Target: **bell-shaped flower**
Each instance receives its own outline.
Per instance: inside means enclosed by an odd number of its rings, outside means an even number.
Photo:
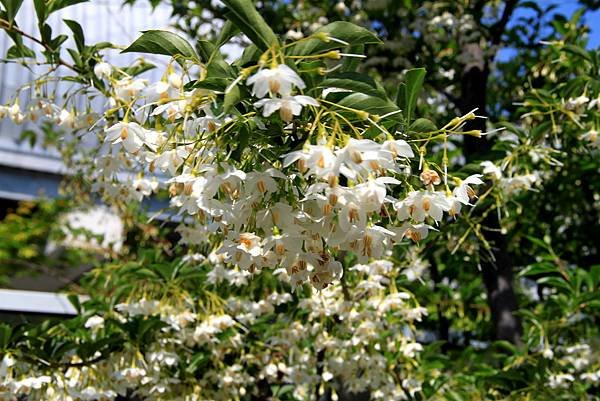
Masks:
[[[410,145],[406,141],[402,140],[387,140],[381,145],[381,149],[391,152],[394,159],[397,158],[410,158],[414,157],[414,153]]]
[[[236,237],[230,237],[229,239],[225,240],[222,246],[217,252],[220,253],[227,253],[226,261],[236,265],[242,269],[247,270],[258,267],[256,264],[259,258],[263,254],[263,250],[261,238],[254,234],[246,232],[247,233],[241,233]]]
[[[484,168],[483,170],[483,174],[486,175],[490,175],[494,177],[494,178],[498,180],[502,178],[503,174],[502,175],[502,170],[492,162],[490,161],[484,161],[480,163],[480,166]]]
[[[109,143],[113,145],[122,144],[126,151],[133,154],[139,151],[144,144],[151,148],[155,148],[156,144],[154,140],[148,131],[137,123],[133,122],[119,122],[105,130],[105,143]]]
[[[95,75],[100,79],[104,78],[108,78],[111,76],[112,72],[112,67],[109,63],[105,62],[100,62],[95,65],[93,70]]]
[[[392,184],[397,185],[401,182],[391,177],[379,177],[375,179],[369,179],[367,182],[360,184],[353,188],[353,192],[355,193],[357,198],[361,200],[361,205],[365,208],[367,212],[376,212],[380,210],[386,198],[387,190],[385,184]]]
[[[157,168],[163,172],[168,172],[172,176],[174,176],[179,168],[183,163],[185,158],[189,155],[189,149],[183,146],[176,147],[178,148],[165,151],[160,154],[156,156],[152,162],[154,167]]]
[[[415,242],[418,242],[428,237],[429,230],[435,230],[432,226],[425,224],[413,224],[406,222],[400,227],[392,229],[396,234],[396,239],[399,240],[405,238],[409,238]]]
[[[283,165],[286,167],[295,162],[297,162],[297,169],[302,173],[306,173],[310,176],[315,176],[319,178],[326,179],[337,174],[336,165],[337,167],[337,159],[334,153],[330,147],[323,145],[307,145],[304,149],[292,152],[285,155]]]
[[[117,98],[125,102],[129,101],[134,98],[139,96],[146,86],[148,80],[140,79],[125,78],[118,81],[115,86],[115,93]]]
[[[390,168],[394,165],[390,165],[391,159],[391,153],[386,154],[381,152],[381,145],[369,139],[363,139],[359,140],[351,138],[347,144],[343,148],[336,151],[338,157],[339,169],[340,173],[350,179],[356,179],[359,175],[373,171],[378,171],[383,168]]]
[[[365,229],[367,222],[367,213],[360,201],[354,194],[348,192],[341,197],[339,202],[341,206],[338,215],[340,228],[347,233],[353,226],[359,229]]]
[[[277,67],[268,69],[262,69],[255,74],[249,77],[246,81],[247,85],[252,85],[252,94],[259,98],[265,97],[269,92],[272,94],[278,94],[285,97],[289,96],[292,91],[292,87],[295,86],[301,89],[305,89],[305,84],[296,72],[288,66],[284,64],[279,64]]]
[[[274,112],[279,110],[279,114],[282,120],[286,122],[291,122],[294,116],[300,115],[303,107],[309,105],[318,107],[319,103],[313,98],[309,96],[299,95],[294,96],[285,96],[281,98],[276,98],[262,99],[253,104],[258,108],[263,108],[263,116],[268,117],[274,113]]]
[[[456,199],[463,204],[468,205],[470,200],[474,199],[476,197],[475,192],[470,185],[480,185],[484,183],[481,179],[482,175],[480,174],[474,174],[461,181],[459,185],[453,190],[453,194]]]
[[[432,218],[437,222],[441,221],[443,217],[443,212],[451,209],[452,205],[450,201],[443,192],[417,191],[411,191],[405,199],[396,203],[394,207],[397,212],[397,217],[401,220],[405,220],[410,217],[417,222],[423,222],[428,216]]]

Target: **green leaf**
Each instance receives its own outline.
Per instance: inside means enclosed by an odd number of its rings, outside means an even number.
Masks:
[[[89,1],[87,0],[51,0],[47,2],[47,12],[46,16],[50,14],[66,7],[85,2]]]
[[[416,120],[410,125],[409,130],[410,131],[418,133],[425,133],[430,132],[437,131],[437,127],[436,126],[431,120],[424,118],[420,118]]]
[[[195,372],[200,368],[207,364],[209,361],[209,357],[206,352],[198,352],[191,358],[190,362],[186,368],[186,372],[191,374]]]
[[[425,68],[417,68],[406,71],[405,80],[400,86],[397,98],[397,103],[404,115],[408,124],[412,120],[414,109],[415,109],[418,97],[422,88],[426,72]]]
[[[47,8],[45,0],[34,0],[34,6],[38,20],[38,24],[41,26],[45,21],[47,17]]]
[[[258,62],[261,52],[255,45],[251,44],[245,48],[240,58],[234,62],[234,66],[235,65],[239,67],[243,67],[249,64],[255,64]]]
[[[83,30],[80,24],[77,22],[73,20],[64,19],[63,21],[66,23],[73,33],[75,42],[78,50],[82,52],[85,47],[85,42]]]
[[[4,349],[8,346],[11,337],[12,331],[11,327],[8,324],[2,323],[0,325],[0,349]]]
[[[592,59],[590,55],[586,50],[581,47],[570,44],[566,44],[563,49],[567,52],[580,57],[587,61],[592,61]]]
[[[8,59],[31,58],[35,58],[35,52],[31,49],[24,45],[14,45],[9,48],[6,54],[6,58]]]
[[[374,33],[366,29],[351,23],[342,21],[336,21],[317,30],[314,35],[321,33],[325,33],[329,36],[337,39],[336,41],[330,40],[326,42],[317,38],[305,40],[289,48],[286,54],[293,55],[309,55],[352,45],[356,50],[356,46],[368,44],[377,44],[381,42]],[[347,46],[339,42],[338,39],[348,44]]]
[[[564,290],[565,293],[570,294],[572,293],[572,290],[570,286],[563,278],[555,276],[550,276],[552,277],[543,277],[538,280],[537,279],[538,283],[550,286],[555,288]]]
[[[241,125],[237,135],[236,140],[237,145],[231,154],[231,158],[239,162],[241,159],[243,152],[249,143],[251,132],[251,127],[245,123]]]
[[[20,8],[23,2],[23,0],[1,0],[1,2],[5,9],[7,18],[10,24],[12,24],[16,15]]]
[[[342,63],[342,71],[349,72],[353,72],[357,70],[360,64],[361,59],[357,57],[345,57]],[[348,47],[347,52],[351,54],[364,54],[365,50],[364,44],[357,45],[352,45]]]
[[[236,74],[228,63],[224,59],[218,47],[215,46],[212,42],[205,40],[198,40],[197,47],[200,55],[206,62],[207,75],[210,77],[221,78],[235,78]]]
[[[518,276],[522,277],[542,274],[559,273],[558,268],[554,265],[550,263],[545,263],[541,262],[543,263],[538,263],[528,266],[518,273]]]
[[[278,43],[277,37],[271,28],[262,17],[256,9],[251,0],[223,0],[227,7],[226,18],[232,22],[236,26],[261,50],[265,51],[273,45]]]
[[[231,81],[229,79],[217,77],[208,77],[203,80],[195,81],[189,82],[191,83],[186,84],[185,90],[189,90],[193,88],[199,88],[211,90],[213,91],[224,92]]]
[[[352,92],[362,93],[367,95],[384,99],[386,98],[385,93],[379,88],[377,86],[376,82],[370,77],[368,75],[351,72],[347,72],[338,74],[329,77],[320,82],[317,87],[322,88],[339,88],[354,91]]]
[[[379,97],[371,96],[361,93],[352,93],[335,103],[341,106],[367,112],[371,114],[381,115],[396,111],[398,110],[395,104],[389,100],[383,99]]]
[[[141,53],[160,54],[174,57],[179,55],[188,58],[197,58],[194,48],[182,37],[174,33],[161,30],[150,30],[146,31],[128,47],[121,53],[134,52]]]
[[[78,313],[81,313],[81,305],[80,300],[78,295],[74,294],[69,294],[67,297],[68,299],[71,303],[76,309]]]
[[[217,38],[216,46],[219,47],[228,42],[231,38],[239,33],[240,29],[236,26],[228,19],[224,24],[218,39]]]
[[[225,113],[230,113],[231,109],[241,100],[241,91],[238,85],[234,85],[224,96],[223,111]]]

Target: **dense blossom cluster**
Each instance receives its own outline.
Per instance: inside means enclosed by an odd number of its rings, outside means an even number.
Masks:
[[[379,124],[367,113],[355,110],[356,114],[367,119],[367,125],[357,125],[321,104],[330,102],[298,93],[307,87],[304,81],[290,65],[273,63],[261,67],[244,81],[256,98],[250,105],[257,110],[241,116],[219,112],[218,92],[202,88],[187,90],[183,75],[170,67],[163,81],[151,84],[140,78],[123,77],[107,63],[99,63],[93,71],[109,85],[111,116],[121,109],[124,117],[116,122],[106,114],[102,119],[92,113],[68,113],[42,99],[32,102],[31,113],[49,109],[48,118],[75,129],[86,127],[99,128],[100,147],[90,170],[94,189],[110,199],[137,203],[161,189],[167,189],[171,205],[184,219],[180,231],[184,242],[218,244],[217,251],[230,264],[253,273],[266,267],[287,269],[294,287],[307,282],[321,290],[344,273],[336,255],[339,251],[352,251],[362,261],[380,258],[395,243],[408,239],[418,242],[427,237],[429,231],[444,221],[444,215],[454,216],[475,200],[475,186],[483,183],[478,175],[452,181],[454,189],[449,188],[447,173],[428,167],[420,157],[420,181],[412,181],[414,149],[400,133],[391,134],[381,124],[387,116],[381,116]],[[237,162],[228,157],[222,137],[232,130],[239,129],[237,123],[251,120],[259,131],[266,131],[276,111],[284,126],[284,134],[294,127],[285,126],[299,116],[306,107],[316,120],[308,122],[307,138],[299,150],[279,150],[268,144],[257,144]],[[375,139],[360,138],[368,127],[380,130]],[[225,92],[243,83],[243,73]],[[454,122],[454,126],[474,117],[472,113]],[[339,124],[343,117],[349,124],[346,133]],[[21,112],[9,112],[12,119]],[[323,100],[329,95],[324,89]]]
[[[207,313],[196,307],[192,299],[139,299],[120,304],[103,316],[94,315],[87,318],[85,325],[91,336],[99,336],[116,321],[123,325],[140,319],[160,319],[165,326],[152,343],[144,344],[144,350],[129,348],[93,363],[77,366],[81,359],[77,356],[70,357],[71,367],[65,370],[45,370],[40,366],[21,359],[18,353],[4,355],[0,368],[0,394],[15,397],[27,395],[32,399],[55,400],[75,399],[86,400],[111,400],[130,392],[149,400],[230,400],[256,393],[260,382],[266,380],[274,386],[292,385],[293,398],[299,400],[314,399],[314,387],[356,393],[370,391],[375,399],[390,400],[407,400],[421,390],[421,384],[410,370],[423,347],[416,341],[414,324],[427,314],[426,309],[418,305],[411,293],[395,290],[392,284],[396,269],[391,262],[380,260],[353,266],[349,273],[361,284],[345,290],[340,286],[331,286],[321,291],[312,290],[299,298],[275,291],[255,300],[248,292],[248,285],[240,283],[229,274],[212,287],[221,291],[236,291],[223,304],[222,309]],[[199,348],[206,357],[199,378],[185,373],[196,356],[193,350]],[[213,260],[208,275],[222,276],[223,264]],[[275,311],[299,307],[300,313],[293,317]],[[259,336],[264,343],[247,342],[248,336]],[[289,280],[284,270],[278,276],[283,281]],[[380,336],[381,331],[391,335]]]
[[[489,310],[472,300],[477,282],[467,284],[455,267],[460,246],[467,248],[462,260],[478,262],[496,253],[486,233],[504,231],[523,210],[518,198],[528,196],[558,175],[569,150],[595,153],[600,145],[597,123],[600,100],[595,84],[543,102],[543,92],[524,102],[525,120],[498,134],[491,157],[502,154],[503,158],[466,165],[460,147],[465,135],[481,138],[483,132],[464,128],[476,116],[474,110],[439,127],[432,121],[414,116],[423,77],[417,69],[398,74],[407,78],[394,101],[381,84],[351,66],[350,57],[365,57],[340,51],[364,51],[364,45],[378,42],[368,30],[342,21],[328,25],[324,16],[295,25],[280,42],[256,18],[250,30],[241,27],[246,21],[233,22],[253,43],[237,61],[228,64],[218,51],[223,39],[200,42],[196,50],[171,36],[159,53],[173,55],[160,82],[150,82],[137,72],[146,68],[143,61],[124,69],[105,61],[98,48],[87,47],[69,80],[80,85],[65,96],[53,92],[53,80],[46,75],[20,91],[0,112],[16,124],[49,122],[67,132],[62,139],[69,166],[80,171],[94,192],[127,213],[149,198],[166,200],[169,206],[154,215],[176,222],[179,245],[169,249],[169,262],[147,263],[146,257],[118,265],[119,272],[95,270],[90,276],[101,282],[108,299],[85,304],[79,317],[49,329],[50,336],[32,347],[17,334],[0,354],[0,399],[113,401],[119,397],[178,401],[270,399],[295,400],[348,399],[343,394],[366,394],[373,400],[406,400],[456,396],[456,387],[467,394],[470,388],[462,363],[449,363],[431,355],[438,341],[494,353],[492,342],[475,339],[481,331],[463,327],[477,307],[477,323],[489,318]],[[600,382],[597,357],[592,344],[565,334],[582,330],[594,317],[579,311],[594,303],[586,293],[596,278],[570,279],[571,267],[564,269],[560,257],[553,253],[548,285],[533,294],[552,305],[565,304],[561,291],[569,286],[574,314],[565,307],[547,320],[565,314],[555,331],[535,316],[528,316],[527,346],[505,357],[506,370],[537,365],[535,381],[566,393],[579,384],[583,393]],[[485,68],[497,48],[488,46],[470,9],[456,3],[462,14],[456,16],[429,0],[418,6],[415,22],[407,25],[444,61],[446,37],[458,38],[456,63],[441,62],[435,80],[454,81],[459,66]],[[413,66],[403,54],[416,50],[415,35],[407,35],[407,40],[387,42],[395,57],[369,57],[366,66]],[[449,114],[454,86],[418,101],[434,114]],[[333,9],[341,15],[364,7],[383,11],[385,1],[338,1]],[[439,333],[416,327],[429,312],[404,285],[425,291],[431,318],[422,327],[438,324]],[[77,344],[63,353],[37,355],[30,349],[48,349],[63,340]],[[50,75],[70,64],[49,57]],[[462,216],[464,225],[451,232],[445,225]],[[498,215],[498,225],[489,226],[489,217]],[[482,391],[497,398],[500,393],[491,388]],[[142,40],[132,47],[148,52]],[[120,274],[127,275],[126,284],[114,278]],[[500,13],[496,3],[487,11]]]

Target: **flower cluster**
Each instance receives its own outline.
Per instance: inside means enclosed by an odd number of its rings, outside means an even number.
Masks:
[[[96,400],[113,400],[134,391],[136,395],[148,400],[170,399],[183,401],[244,399],[261,394],[261,383],[268,383],[274,388],[291,387],[291,399],[316,401],[314,390],[353,393],[370,392],[375,400],[407,400],[422,390],[418,374],[412,367],[423,347],[417,342],[414,324],[427,314],[427,310],[417,304],[412,294],[394,289],[396,271],[391,261],[380,260],[350,267],[348,279],[361,284],[344,290],[341,286],[332,286],[320,291],[313,290],[294,296],[273,289],[290,280],[283,268],[278,274],[279,279],[261,287],[268,295],[253,298],[249,285],[238,285],[225,281],[202,289],[207,292],[213,289],[230,294],[221,307],[211,311],[196,307],[188,295],[147,298],[123,302],[103,316],[90,316],[85,323],[94,336],[105,335],[115,324],[126,328],[140,321],[160,321],[162,328],[152,342],[144,345],[144,352],[129,346],[107,356],[96,355],[89,364],[76,355],[68,355],[66,362],[72,366],[65,370],[48,370],[21,359],[18,354],[6,354],[0,366],[0,395],[9,400],[26,394],[30,399],[57,400],[67,399]],[[208,274],[223,268],[222,263],[214,260],[215,264],[196,266],[200,270],[208,270]],[[294,314],[281,314],[277,310],[299,311]]]

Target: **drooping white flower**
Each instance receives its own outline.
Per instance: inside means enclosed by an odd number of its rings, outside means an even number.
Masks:
[[[453,193],[454,197],[460,202],[466,205],[468,205],[470,201],[476,197],[474,190],[472,189],[470,185],[480,185],[484,183],[480,178],[483,176],[480,174],[475,174],[468,177],[464,180],[461,180],[459,185],[453,189]]]
[[[99,79],[108,78],[111,76],[112,72],[112,67],[109,63],[103,62],[98,62],[94,67],[94,73]]]
[[[590,130],[581,136],[580,139],[587,142],[590,146],[595,147],[600,147],[600,136],[597,130]]]
[[[138,178],[131,183],[135,191],[137,202],[141,201],[145,197],[149,196],[158,189],[158,181],[155,179],[142,178]]]
[[[8,106],[7,113],[9,117],[13,122],[14,123],[18,125],[23,123],[25,116],[22,112],[18,103],[15,102],[14,104],[9,107]]]
[[[74,128],[75,122],[75,116],[73,112],[69,112],[68,110],[64,109],[62,109],[58,117],[58,121],[57,124],[62,127]]]
[[[350,179],[356,179],[358,175],[372,171],[378,170],[390,160],[392,154],[390,151],[387,156],[381,153],[381,146],[377,143],[369,139],[357,139],[351,138],[345,146],[337,151],[338,160],[340,173]]]
[[[438,191],[433,192],[429,191],[411,191],[404,200],[397,202],[394,207],[400,220],[405,220],[410,217],[417,222],[423,222],[428,216],[432,218],[437,222],[441,221],[443,217],[443,212],[447,212],[451,209],[452,205],[445,193]]]
[[[291,122],[294,116],[300,115],[303,107],[309,105],[317,107],[320,105],[313,97],[302,95],[298,95],[294,96],[285,96],[281,98],[269,98],[262,99],[253,104],[258,108],[263,108],[263,116],[268,117],[278,110],[282,120],[286,122]]]
[[[114,145],[118,144],[122,144],[126,151],[130,153],[137,153],[144,144],[153,149],[157,144],[152,140],[152,135],[149,135],[148,131],[137,123],[135,122],[119,122],[105,130],[105,141]]]
[[[84,325],[85,328],[94,329],[100,329],[104,327],[104,319],[100,316],[94,315],[87,320]]]
[[[296,161],[298,163],[297,167],[299,171],[303,173],[307,171],[308,176],[313,175],[319,178],[326,179],[333,175],[337,175],[336,169],[337,159],[331,148],[324,145],[307,145],[303,150],[295,151],[285,155],[283,164],[285,168]]]
[[[401,157],[406,158],[410,158],[414,157],[414,153],[411,147],[406,141],[402,140],[386,140],[381,146],[381,150],[386,150],[391,152],[393,157],[396,158]]]
[[[486,175],[490,175],[494,177],[494,178],[498,180],[502,178],[503,174],[502,175],[502,170],[493,163],[494,162],[488,161],[484,161],[479,164],[484,168],[483,170],[483,174]]]
[[[305,84],[296,72],[288,66],[284,64],[279,64],[277,67],[268,69],[262,69],[247,79],[247,85],[252,85],[252,94],[259,98],[265,97],[269,92],[273,94],[278,94],[284,97],[290,96],[292,91],[292,87],[295,86],[301,89],[305,89]]]
[[[226,240],[217,252],[220,253],[226,253],[226,259],[227,261],[236,265],[245,270],[251,270],[261,266],[256,265],[258,258],[263,254],[262,239],[253,233],[246,232],[238,234],[237,238],[233,237]]]
[[[401,227],[391,230],[396,232],[396,239],[398,240],[406,237],[409,238],[415,242],[419,242],[427,237],[430,229],[435,229],[431,226],[426,224],[413,224],[406,222]]]
[[[177,97],[177,91],[165,81],[158,81],[144,89],[144,94],[148,102],[165,101]]]
[[[139,96],[144,88],[145,88],[148,82],[144,79],[139,79],[125,78],[118,81],[115,85],[115,92],[117,98],[123,101],[129,101],[134,98]]]

